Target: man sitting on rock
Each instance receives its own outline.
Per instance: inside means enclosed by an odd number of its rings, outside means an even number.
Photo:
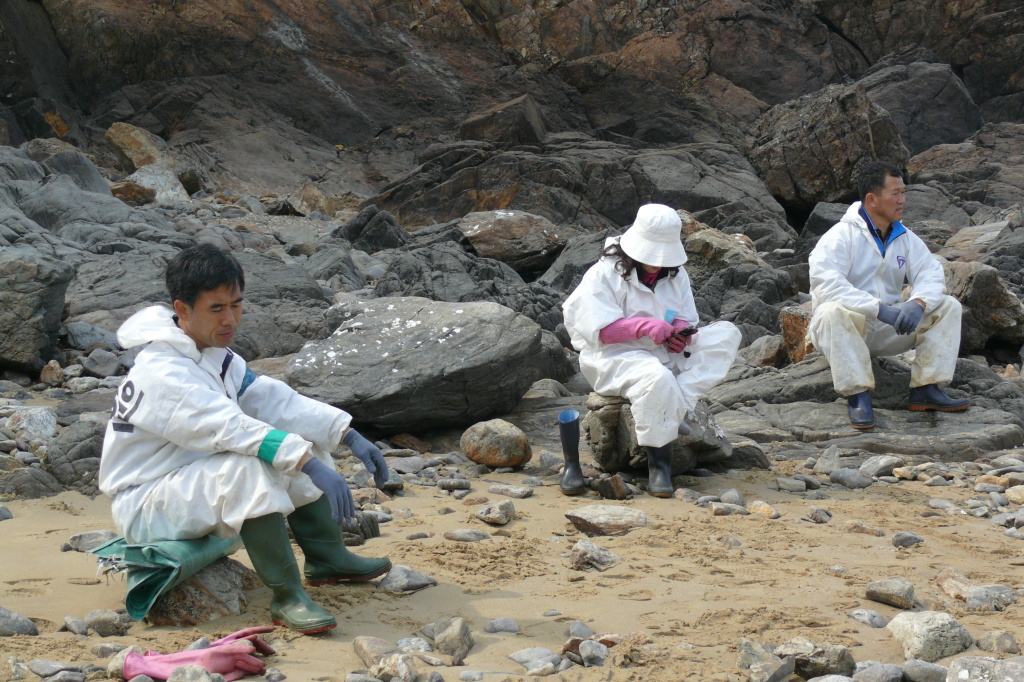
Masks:
[[[809,257],[813,314],[809,329],[810,341],[828,358],[836,391],[847,398],[850,423],[857,429],[870,429],[875,425],[870,392],[875,385],[871,362],[871,356],[895,355],[915,348],[908,404],[910,410],[962,411],[970,407],[970,400],[949,398],[937,385],[952,380],[960,342],[961,304],[946,293],[944,270],[920,238],[900,224],[905,202],[905,185],[901,169],[891,164],[873,161],[859,171],[857,185],[861,201],[853,202],[841,220],[822,236]],[[907,302],[900,302],[905,281],[912,286]]]
[[[335,628],[336,618],[307,596],[288,537],[285,516],[305,557],[304,575],[310,585],[369,580],[389,571],[390,560],[356,557],[345,548],[338,524],[355,516],[355,505],[345,480],[335,469],[330,453],[342,442],[349,446],[381,487],[388,479],[388,468],[379,449],[349,426],[352,417],[347,412],[300,395],[282,382],[257,375],[229,349],[240,323],[245,282],[238,260],[209,244],[181,251],[169,263],[165,279],[174,311],[155,305],[133,315],[118,331],[118,341],[126,348],[146,344],[120,387],[106,432],[99,476],[100,490],[112,498],[113,519],[129,543],[195,539],[211,534],[222,537],[241,536],[254,568],[273,595],[270,609],[273,622],[307,634]]]

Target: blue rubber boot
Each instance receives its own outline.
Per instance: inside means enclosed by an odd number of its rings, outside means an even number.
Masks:
[[[863,430],[873,428],[874,424],[874,417],[870,394],[867,390],[859,393],[851,395],[847,397],[848,407],[848,413],[851,424],[854,428]]]
[[[947,412],[957,412],[967,410],[971,405],[970,399],[955,399],[948,396],[935,384],[930,384],[919,387],[911,388],[907,408],[913,411],[920,411],[933,410]]]

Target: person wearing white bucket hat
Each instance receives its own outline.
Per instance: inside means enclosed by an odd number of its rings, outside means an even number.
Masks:
[[[672,493],[672,444],[678,437],[690,434],[687,419],[701,395],[722,380],[735,358],[742,336],[732,323],[716,322],[696,330],[699,319],[687,274],[683,266],[688,259],[681,240],[682,222],[674,209],[658,203],[641,206],[633,224],[622,236],[608,238],[601,258],[588,270],[563,305],[564,319],[574,347],[580,351],[580,371],[598,394],[622,396],[630,400],[638,444],[646,449],[649,472],[648,492],[655,497],[670,497]]]

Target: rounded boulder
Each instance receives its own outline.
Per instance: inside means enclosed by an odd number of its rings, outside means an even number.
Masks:
[[[522,466],[532,458],[532,451],[526,434],[516,426],[501,419],[493,419],[472,425],[463,434],[460,444],[465,455],[473,461],[493,468]]]

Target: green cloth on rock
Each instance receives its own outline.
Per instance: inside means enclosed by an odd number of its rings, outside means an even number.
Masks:
[[[127,589],[125,601],[127,612],[134,620],[142,620],[158,599],[172,588],[215,561],[236,551],[242,545],[239,537],[225,538],[210,536],[189,540],[172,540],[141,544],[128,544],[123,536],[118,537],[89,551],[100,557],[104,572],[127,571]]]

